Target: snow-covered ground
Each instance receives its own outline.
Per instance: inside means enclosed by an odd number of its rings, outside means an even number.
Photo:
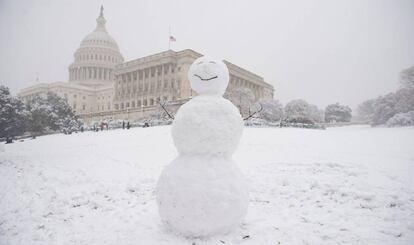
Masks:
[[[250,182],[250,201],[248,214],[243,225],[230,234],[205,240],[188,239],[166,232],[160,222],[155,201],[154,188],[163,167],[177,156],[170,134],[169,126],[65,135],[53,135],[0,146],[0,244],[156,244],[375,244],[414,244],[414,128],[371,128],[364,126],[333,128],[318,130],[283,128],[246,128],[240,145],[234,157]]]

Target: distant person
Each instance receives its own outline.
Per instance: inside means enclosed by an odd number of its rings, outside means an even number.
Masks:
[[[130,124],[128,120],[127,125],[127,129],[130,129]]]
[[[125,121],[123,121],[122,124],[122,128],[125,129]]]

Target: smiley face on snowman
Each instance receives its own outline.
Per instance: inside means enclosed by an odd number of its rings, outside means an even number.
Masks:
[[[227,88],[229,80],[229,73],[227,67],[224,62],[215,60],[207,57],[201,57],[196,60],[192,64],[189,69],[188,78],[191,84],[192,89],[199,94],[206,95],[215,95],[222,96]]]

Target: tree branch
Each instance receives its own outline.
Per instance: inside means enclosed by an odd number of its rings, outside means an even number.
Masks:
[[[258,113],[260,113],[263,109],[263,105],[262,107],[261,103],[259,103],[260,108],[258,109],[260,110],[258,110],[253,113],[252,113],[247,117],[243,119],[244,121],[250,119],[251,118]]]
[[[166,113],[170,119],[174,120],[174,117],[167,111],[168,110],[164,107],[165,103],[164,101],[164,106],[159,100],[158,102],[161,107]]]

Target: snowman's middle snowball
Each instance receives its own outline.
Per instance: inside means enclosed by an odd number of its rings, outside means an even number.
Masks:
[[[179,153],[196,155],[201,154],[218,155],[229,156],[234,153],[237,147],[243,131],[243,121],[236,107],[228,100],[218,96],[202,95],[198,95],[186,104],[182,105],[175,117],[172,128],[172,137]]]

